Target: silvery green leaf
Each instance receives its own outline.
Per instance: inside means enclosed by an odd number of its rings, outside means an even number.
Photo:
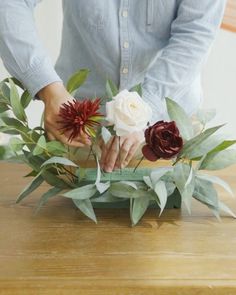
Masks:
[[[79,166],[73,162],[72,161],[68,159],[63,157],[59,157],[55,156],[56,157],[53,157],[46,161],[40,166],[43,167],[50,164],[60,164],[68,166],[77,167]]]
[[[67,192],[60,195],[68,198],[72,198],[74,200],[83,200],[91,198],[97,191],[96,186],[93,184],[89,184],[71,190]]]
[[[54,187],[50,189],[47,192],[42,195],[38,203],[37,207],[35,211],[35,214],[37,214],[42,207],[49,199],[50,198],[54,197],[55,196],[63,190],[60,188]]]
[[[93,207],[91,201],[88,199],[83,200],[73,199],[73,201],[77,208],[88,217],[96,223],[97,223],[96,215],[95,215]]]
[[[120,181],[121,184],[125,184],[130,186],[136,190],[138,189],[137,184],[135,182],[127,181],[123,180],[125,181]]]
[[[109,189],[110,185],[110,182],[109,181],[105,183],[101,183],[101,182],[95,184],[96,187],[100,194],[102,194]]]
[[[91,202],[99,203],[114,202],[121,202],[125,201],[124,199],[115,197],[108,191],[107,191],[100,196],[95,198],[93,198],[91,200]]]
[[[20,97],[16,86],[13,81],[9,78],[10,90],[10,103],[11,101],[12,110],[17,119],[21,120],[22,121],[26,121],[26,115],[24,109],[21,104],[20,99]]]
[[[167,195],[169,196],[173,194],[176,188],[176,185],[172,182],[165,182],[166,187],[167,191]]]
[[[134,199],[131,213],[131,218],[133,225],[136,225],[142,217],[146,211],[148,207],[149,203],[149,198],[145,195],[138,198]]]
[[[112,135],[109,130],[105,127],[103,126],[101,129],[101,134],[103,141],[104,139],[105,144],[107,144],[110,139],[112,136]]]
[[[227,167],[236,163],[236,150],[231,149],[227,149],[220,152],[212,153],[211,153],[205,157],[205,158],[202,162],[199,168],[201,170],[216,170],[223,169]]]
[[[97,174],[96,178],[95,185],[99,184],[101,179],[101,173],[100,166],[97,155],[96,157],[97,169]]]
[[[160,180],[161,181],[158,181],[155,185],[155,186],[154,190],[158,197],[160,205],[160,212],[159,216],[161,215],[166,205],[167,199],[167,191],[166,187],[165,182],[164,182]]]
[[[143,180],[149,188],[153,189],[153,186],[150,176],[143,176]]]
[[[231,196],[234,196],[234,194],[231,188],[228,183],[227,183],[223,180],[220,178],[216,176],[203,174],[197,174],[197,178],[206,180],[211,182],[215,184],[217,184],[224,188]]]
[[[34,149],[33,151],[33,155],[36,156],[41,154],[45,151],[43,150],[46,150],[46,141],[45,136],[42,135],[37,142],[37,144]]]
[[[82,69],[80,70],[71,76],[67,84],[67,89],[69,93],[73,93],[86,81],[88,76],[90,72],[90,70],[86,69]]]
[[[173,171],[173,167],[161,167],[156,169],[152,171],[151,170],[150,177],[150,178],[152,182],[153,186],[167,173],[171,171]]]
[[[188,140],[192,138],[193,136],[193,128],[191,120],[188,116],[183,108],[174,101],[169,98],[166,98],[166,102],[168,114],[171,120],[175,121],[178,128],[182,137],[186,140]]]
[[[112,80],[108,79],[110,80],[107,80],[106,85],[106,91],[109,98],[111,98],[117,95],[118,93],[119,92],[117,87]]]
[[[21,98],[21,104],[24,109],[27,108],[27,107],[31,101],[32,99],[32,98],[28,91],[26,90],[25,90],[22,95]]]
[[[216,110],[214,109],[201,109],[197,112],[196,117],[203,125],[205,125],[213,119],[216,115]]]
[[[225,204],[223,202],[219,201],[219,210],[220,210],[228,214],[234,218],[236,218],[236,216],[234,212]]]
[[[111,185],[109,191],[113,196],[120,198],[124,198],[129,199],[127,198],[132,198],[134,197],[134,193],[136,190],[135,188],[127,184],[118,182],[113,182],[115,183],[111,183]]]
[[[174,178],[176,186],[178,189],[181,195],[183,201],[189,213],[191,213],[191,204],[194,188],[195,183],[194,182],[194,173],[192,167],[186,164],[182,163],[178,163],[178,164],[174,166]]]
[[[131,88],[132,93],[133,92],[137,92],[141,98],[142,96],[142,84],[140,83]]]
[[[196,149],[203,143],[213,134],[219,129],[225,125],[218,125],[220,126],[213,127],[205,130],[205,131],[191,139],[186,142],[183,147],[179,155],[179,157],[183,156],[189,158],[189,155],[191,155],[192,151]]]
[[[24,189],[20,194],[17,199],[16,202],[17,203],[19,203],[21,201],[31,193],[35,190],[42,184],[44,180],[40,172]]]
[[[192,159],[200,157],[206,154],[212,150],[213,149],[217,147],[223,141],[222,136],[223,135],[212,135],[212,136],[208,138],[203,142],[195,148],[190,151],[187,156],[188,156],[189,159]]]
[[[25,143],[19,138],[15,137],[11,137],[13,138],[10,138],[9,144],[12,150],[16,152],[19,151],[21,151],[23,146],[24,146]]]
[[[194,198],[198,200],[202,203],[206,205],[209,205],[215,208],[218,208],[219,206],[218,195],[216,190],[211,182],[206,180],[200,179],[196,177],[195,180],[195,187],[193,195]]]
[[[64,145],[61,142],[57,141],[51,141],[46,143],[46,147],[49,153],[56,155],[62,155],[66,153],[66,149]]]

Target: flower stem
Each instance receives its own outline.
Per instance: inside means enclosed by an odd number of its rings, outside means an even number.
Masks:
[[[144,158],[144,156],[142,156],[142,157],[138,163],[135,167],[133,171],[134,174],[136,170],[143,160]]]
[[[122,174],[121,164],[121,160],[120,149],[121,148],[120,143],[120,136],[118,136],[119,144],[119,149],[118,156],[119,166],[120,174]]]

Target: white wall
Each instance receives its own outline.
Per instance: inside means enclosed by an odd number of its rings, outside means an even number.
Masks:
[[[227,122],[228,123],[224,131],[236,139],[236,117],[235,113],[236,107],[236,34],[235,34],[221,30],[218,35],[213,47],[207,63],[203,72],[203,84],[205,96],[204,108],[215,108],[218,114],[215,123]],[[55,62],[60,48],[60,41],[62,22],[62,18],[61,1],[55,0],[44,1],[36,8],[36,20],[38,29],[41,37],[53,61]],[[39,121],[39,107],[42,111],[42,102],[34,102],[29,108],[28,113],[34,125]],[[0,80],[7,76],[7,73],[0,60]]]

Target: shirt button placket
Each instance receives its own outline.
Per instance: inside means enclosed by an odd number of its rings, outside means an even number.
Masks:
[[[129,79],[130,69],[130,51],[129,30],[128,26],[129,10],[129,0],[121,0],[120,12],[119,16],[120,20],[120,46],[121,54],[120,75],[120,89],[124,89],[127,88]]]

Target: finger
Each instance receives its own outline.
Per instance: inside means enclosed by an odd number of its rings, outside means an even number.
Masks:
[[[51,130],[52,135],[58,140],[65,144],[66,145],[74,147],[83,147],[86,145],[80,142],[75,140],[70,140],[72,141],[68,140],[68,139],[65,135],[57,131]]]
[[[133,144],[133,142],[128,139],[125,139],[120,149],[120,153],[118,158],[115,164],[115,168],[121,168],[123,162],[126,158]]]
[[[127,166],[132,159],[134,157],[135,153],[139,147],[140,144],[136,143],[137,144],[133,144],[130,149],[128,153],[127,154],[126,158],[124,160],[121,165],[121,168],[123,168]]]
[[[48,132],[46,134],[49,141],[52,141],[57,139],[53,136],[53,134],[49,132]]]
[[[102,150],[100,162],[101,167],[103,170],[104,166],[105,160],[108,154],[108,152],[115,138],[114,136],[106,143],[108,144],[104,144],[102,147]]]
[[[119,157],[119,151],[120,149],[119,144],[122,145],[122,142],[118,142],[122,140],[122,139],[116,136],[110,148],[107,156],[105,160],[105,164],[104,167],[105,171],[110,172],[113,170],[118,157]]]

